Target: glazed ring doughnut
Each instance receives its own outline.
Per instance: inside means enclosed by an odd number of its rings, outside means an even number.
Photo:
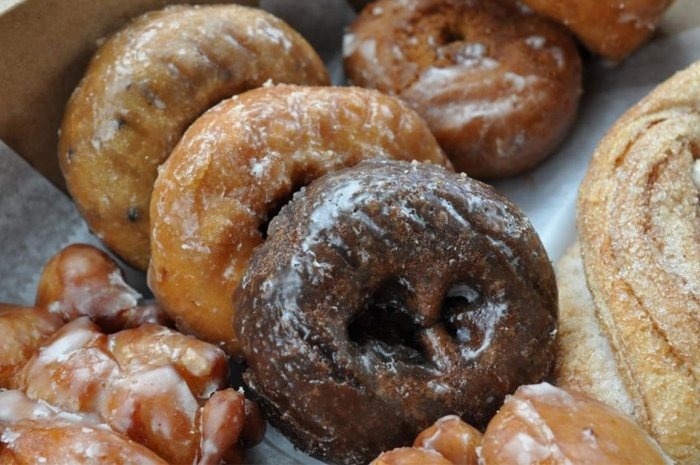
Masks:
[[[635,415],[675,460],[682,464],[696,464],[700,459],[700,170],[700,62],[696,62],[661,85],[619,119],[598,146],[579,192],[578,221],[585,272],[596,309],[596,315],[609,342],[623,381],[634,406]]]
[[[594,0],[521,0],[539,13],[553,18],[569,27],[590,51],[615,61],[621,60],[638,48],[651,36],[666,10],[671,4],[673,0],[619,0],[614,2]]]
[[[165,160],[189,124],[212,105],[227,97],[261,85],[268,80],[299,84],[326,85],[329,79],[321,60],[306,41],[282,21],[263,11],[235,5],[194,7],[176,6],[143,15],[105,42],[93,58],[83,79],[68,103],[60,133],[59,150],[60,164],[69,190],[88,225],[111,249],[132,265],[145,270],[149,256],[149,201],[158,166]]]
[[[575,42],[565,28],[541,16],[525,13],[508,3],[489,0],[379,0],[364,9],[345,37],[344,50],[346,73],[354,84],[379,90],[402,98],[425,119],[456,169],[478,178],[494,178],[512,175],[533,167],[553,151],[567,133],[575,117],[581,90],[581,64]]]
[[[311,184],[271,221],[268,240],[256,250],[235,297],[235,324],[248,368],[243,376],[271,420],[298,448],[320,459],[340,463],[366,463],[384,450],[411,443],[414,437],[438,418],[453,412],[472,424],[484,427],[505,397],[520,385],[543,379],[553,366],[557,314],[556,287],[552,267],[534,230],[519,210],[491,187],[433,165],[392,161],[373,161],[327,175]]]
[[[398,100],[370,90],[347,88],[314,88],[290,86],[279,86],[253,90],[226,101],[206,113],[190,127],[162,169],[155,185],[151,210],[152,226],[152,259],[148,273],[149,284],[159,302],[174,319],[179,329],[209,341],[223,344],[231,355],[239,351],[231,321],[235,309],[230,305],[233,293],[247,267],[251,251],[263,242],[265,223],[294,191],[329,171],[352,165],[366,158],[419,159],[445,165],[450,165],[423,120]]]

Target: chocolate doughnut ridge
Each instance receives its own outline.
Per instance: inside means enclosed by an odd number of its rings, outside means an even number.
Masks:
[[[383,450],[411,443],[416,434],[444,414],[457,413],[473,424],[484,426],[506,396],[522,384],[545,378],[551,369],[557,315],[555,278],[545,252],[532,227],[515,206],[486,185],[433,165],[371,161],[321,178],[296,196],[271,223],[267,242],[258,248],[235,296],[235,324],[249,368],[244,378],[265,406],[271,422],[304,451],[322,459],[343,463],[366,463]]]

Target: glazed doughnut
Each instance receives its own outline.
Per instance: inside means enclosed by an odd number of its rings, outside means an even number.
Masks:
[[[402,98],[424,118],[456,168],[478,178],[494,178],[512,175],[531,168],[552,152],[568,132],[576,113],[581,89],[581,64],[575,42],[565,29],[552,21],[523,11],[507,2],[491,0],[380,0],[364,9],[345,36],[344,47],[346,73],[354,84],[379,90]]]
[[[230,456],[237,457],[238,439],[245,423],[245,408],[243,394],[227,388],[228,368],[225,354],[214,346],[157,325],[146,324],[136,329],[126,330],[107,336],[84,316],[65,325],[32,357],[17,376],[17,386],[33,399],[41,399],[65,411],[94,415],[114,430],[146,446],[170,463],[216,464]]]
[[[538,464],[559,465],[635,464],[656,465],[669,465],[673,463],[634,420],[608,406],[580,393],[570,392],[544,383],[520,387],[513,396],[508,397],[496,416],[490,422],[484,435],[481,456],[484,465]]]
[[[19,390],[0,391],[0,462],[4,465],[39,464],[64,465],[165,465],[166,463],[150,450],[110,430],[106,425],[95,423],[91,418],[62,411],[44,402],[32,400]]]
[[[622,60],[650,38],[666,10],[671,4],[673,0],[624,0],[609,2],[595,0],[521,0],[536,11],[559,21],[571,29],[574,33],[590,51],[614,61]]]
[[[463,421],[456,415],[449,415],[439,419],[431,426],[417,436],[413,444],[413,448],[423,448],[437,451],[454,465],[480,465],[477,450],[480,446],[482,441],[482,433],[478,430]]]
[[[453,462],[449,461],[439,453],[435,451],[421,448],[412,447],[410,448],[399,448],[383,453],[369,464],[372,465],[454,465]]]
[[[191,126],[162,168],[154,188],[154,200],[151,205],[152,231],[152,259],[148,273],[149,285],[159,302],[176,322],[179,329],[213,343],[220,343],[231,355],[239,352],[231,321],[236,310],[231,304],[233,293],[247,267],[252,250],[264,241],[265,224],[294,191],[327,172],[371,158],[417,159],[450,166],[424,121],[405,105],[397,100],[374,91],[352,88],[321,88],[277,86],[256,89],[227,100],[206,113]]]
[[[123,329],[137,327],[145,323],[155,323],[167,326],[171,321],[162,309],[156,304],[139,305],[142,296],[129,286],[124,280],[123,274],[115,262],[104,252],[90,245],[84,244],[72,244],[61,250],[48,261],[41,275],[37,291],[36,306],[47,309],[51,313],[59,316],[66,322],[71,321],[81,316],[87,316],[104,331],[111,332]]]
[[[30,358],[39,347],[56,331],[62,326],[63,322],[60,317],[50,314],[43,309],[18,306],[0,303],[0,388],[14,388],[14,376]]]
[[[696,62],[661,85],[621,117],[605,136],[596,150],[579,192],[578,222],[585,273],[595,306],[597,318],[609,343],[627,393],[634,405],[635,416],[670,455],[681,464],[696,464],[700,459],[700,239],[700,216],[699,189],[696,177],[700,156],[700,63]]]
[[[381,451],[410,443],[417,433],[445,414],[456,413],[475,425],[484,426],[507,395],[518,386],[547,377],[553,362],[557,309],[554,273],[536,233],[518,208],[488,186],[434,165],[391,161],[374,161],[323,176],[294,198],[270,224],[268,240],[256,250],[235,297],[236,314],[234,320],[248,368],[243,377],[261,403],[269,420],[302,450],[320,459],[341,463],[367,463]]]
[[[95,54],[82,81],[68,102],[60,133],[59,150],[60,166],[73,199],[92,230],[117,254],[135,267],[145,270],[149,260],[149,201],[158,166],[165,160],[189,124],[212,105],[230,96],[261,85],[268,80],[298,84],[325,85],[329,83],[328,75],[320,59],[304,39],[281,20],[260,10],[234,5],[212,6],[175,6],[142,15],[105,42]]]

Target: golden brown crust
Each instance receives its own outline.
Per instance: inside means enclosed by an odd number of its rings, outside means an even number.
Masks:
[[[424,465],[428,464],[433,465],[455,465],[449,460],[448,460],[439,453],[435,451],[413,447],[408,448],[399,448],[383,453],[378,457],[372,461],[370,465]]]
[[[14,376],[30,358],[39,347],[56,331],[60,328],[63,322],[59,317],[48,313],[45,309],[17,306],[0,303],[0,388],[15,388]]]
[[[420,433],[413,442],[413,447],[435,450],[441,454],[455,465],[479,465],[477,450],[481,445],[483,435],[480,431],[461,420],[457,415],[449,415],[439,419],[430,427]]]
[[[571,29],[589,50],[617,62],[623,59],[647,41],[655,29],[665,11],[671,4],[673,0],[625,0],[611,1],[589,0],[521,0],[526,4],[538,12],[561,22]]]
[[[51,258],[42,271],[37,291],[36,306],[44,308],[68,322],[82,316],[87,316],[105,331],[112,332],[127,328],[137,327],[145,323],[154,323],[167,325],[172,323],[163,310],[156,304],[139,305],[141,295],[129,286],[124,280],[122,272],[112,258],[104,252],[88,244],[73,244],[64,248]]]
[[[697,185],[694,176],[700,156],[700,61],[668,80],[626,113],[611,129],[598,146],[580,191],[578,210],[578,225],[586,274],[602,327],[612,347],[620,373],[631,398],[646,414],[642,421],[669,454],[681,464],[697,463],[700,455],[700,303],[700,210]]]
[[[497,414],[491,421],[485,433],[481,453],[482,461],[487,465],[534,464],[548,465],[640,464],[651,465],[671,465],[657,445],[633,420],[610,407],[582,394],[557,388],[546,383],[536,385],[523,386],[508,398]]]
[[[114,430],[149,448],[171,463],[216,464],[237,446],[238,437],[245,423],[245,405],[242,393],[227,388],[228,370],[225,354],[214,346],[157,325],[147,325],[109,335],[104,334],[86,318],[79,318],[62,327],[29,361],[17,376],[17,386],[33,399],[41,399],[65,411],[94,416]]]
[[[353,165],[364,159],[375,158],[416,159],[450,166],[423,120],[398,100],[374,91],[355,88],[318,88],[281,85],[253,90],[223,102],[199,118],[188,130],[162,169],[155,185],[152,206],[152,259],[149,271],[149,284],[158,300],[175,320],[180,329],[210,342],[222,344],[232,354],[240,349],[232,326],[232,295],[246,269],[253,249],[263,242],[264,224],[278,207],[288,199],[295,190],[330,171]]]
[[[0,462],[4,465],[18,465],[46,463],[53,465],[164,465],[168,464],[147,448],[108,429],[93,428],[77,424],[68,424],[45,421],[22,421],[3,428],[3,439],[12,438],[6,441],[0,440]]]
[[[141,16],[105,42],[93,58],[85,76],[68,103],[61,130],[59,149],[60,164],[70,192],[90,227],[106,244],[133,266],[146,270],[149,256],[149,201],[158,166],[165,160],[188,125],[205,110],[222,99],[261,85],[269,79],[278,82],[325,85],[329,79],[321,60],[306,41],[282,21],[263,11],[235,5],[171,7]]]
[[[46,464],[57,465],[162,465],[166,463],[145,447],[113,431],[106,425],[99,423],[92,417],[66,412],[44,402],[31,399],[22,392],[17,390],[0,391],[0,462],[4,465]]]
[[[628,393],[616,364],[611,347],[600,325],[593,300],[587,287],[580,251],[580,245],[577,241],[558,262],[556,271],[559,294],[559,324],[557,336],[557,353],[555,371],[556,386],[585,393],[609,405],[626,414],[635,416],[643,425],[647,423],[646,414],[641,405],[635,405]]]
[[[425,118],[439,142],[457,169],[477,178],[503,177],[521,172],[534,166],[550,154],[566,134],[576,114],[581,84],[581,63],[574,40],[565,28],[538,15],[528,14],[508,3],[491,0],[464,1],[456,0],[380,0],[366,7],[345,36],[344,51],[346,72],[353,83],[399,96]]]

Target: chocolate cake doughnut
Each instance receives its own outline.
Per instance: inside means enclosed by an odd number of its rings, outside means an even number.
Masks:
[[[552,369],[557,316],[556,287],[552,267],[534,229],[516,206],[484,184],[434,165],[389,161],[373,161],[323,176],[294,197],[270,223],[267,241],[256,250],[235,297],[235,324],[248,367],[243,377],[262,403],[270,421],[304,451],[321,459],[341,463],[367,463],[384,450],[411,443],[416,435],[440,417],[454,412],[472,424],[484,427],[504,398],[520,385],[543,379]]]
[[[158,167],[167,157],[188,125],[209,108],[223,99],[261,85],[269,80],[294,84],[327,85],[329,78],[322,62],[309,44],[283,21],[263,11],[236,5],[176,6],[145,14],[133,21],[103,44],[93,58],[82,81],[68,102],[60,133],[59,150],[60,164],[68,189],[89,226],[110,248],[131,265],[146,270],[149,258],[149,202]]]
[[[253,249],[264,241],[266,223],[296,190],[328,172],[352,165],[369,158],[416,159],[451,166],[423,120],[399,100],[374,91],[356,88],[308,87],[280,85],[256,89],[227,100],[204,114],[190,127],[161,170],[156,183],[151,207],[152,229],[152,255],[148,275],[149,285],[159,302],[175,321],[180,330],[221,345],[232,355],[238,355],[238,342],[231,323],[235,307],[231,305],[233,293],[246,269]]]
[[[349,79],[356,85],[373,88],[402,98],[424,118],[457,169],[477,178],[499,178],[519,173],[536,165],[552,152],[565,136],[575,117],[581,90],[581,63],[574,39],[565,28],[548,19],[526,12],[509,2],[492,0],[379,0],[366,7],[349,29],[344,42],[345,68]]]

